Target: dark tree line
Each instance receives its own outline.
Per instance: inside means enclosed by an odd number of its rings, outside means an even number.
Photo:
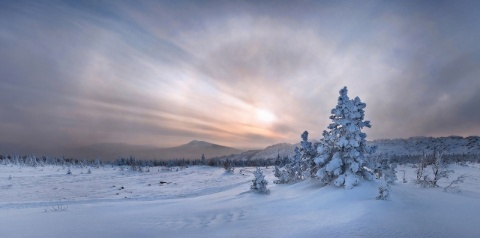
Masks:
[[[76,159],[72,158],[60,157],[40,156],[40,157],[33,155],[26,155],[22,156],[16,155],[0,155],[0,163],[5,165],[10,164],[28,166],[36,167],[37,166],[55,165],[58,166],[82,166],[93,165],[100,166],[106,163],[96,159],[97,160]]]
[[[137,159],[131,155],[129,158],[120,158],[114,161],[102,161],[98,159],[93,160],[58,157],[27,155],[22,156],[14,155],[0,155],[0,164],[4,165],[9,164],[28,166],[44,166],[48,165],[63,166],[99,166],[112,165],[123,166],[146,167],[155,167],[159,166],[172,167],[203,165],[215,167],[224,167],[227,162],[234,167],[264,167],[275,166],[282,167],[292,162],[293,158],[276,156],[276,158],[246,159],[231,159],[218,157],[207,159],[203,156],[199,159],[184,159],[162,160],[147,160]],[[391,163],[404,164],[418,164],[423,158],[429,165],[434,163],[433,155],[425,154],[427,155],[399,155],[377,154],[373,156],[381,156],[387,158]],[[480,163],[480,155],[474,154],[444,154],[443,157],[446,163],[457,163],[462,164],[468,162]]]
[[[276,159],[250,159],[240,160],[242,159],[235,160],[224,158],[218,157],[207,159],[203,157],[200,159],[183,159],[161,160],[140,160],[133,157],[127,158],[120,158],[115,161],[115,165],[122,166],[154,166],[177,167],[188,166],[203,165],[215,167],[225,167],[225,164],[228,164],[234,167],[265,167],[277,165],[282,166],[289,162],[288,157],[281,158],[279,155]]]

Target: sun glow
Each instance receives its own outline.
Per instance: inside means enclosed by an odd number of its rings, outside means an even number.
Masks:
[[[275,121],[277,119],[275,115],[270,111],[263,109],[258,109],[256,113],[258,120],[264,123],[271,123]]]

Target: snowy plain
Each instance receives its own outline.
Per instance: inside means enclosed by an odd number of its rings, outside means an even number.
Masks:
[[[415,175],[411,164],[397,167],[399,180],[392,187],[390,200],[375,200],[377,189],[377,181],[365,181],[351,190],[328,186],[323,188],[314,178],[295,184],[274,184],[273,167],[263,168],[271,193],[267,195],[254,193],[250,189],[253,168],[236,168],[233,174],[227,174],[223,168],[203,166],[193,166],[185,168],[175,168],[171,171],[163,167],[151,167],[149,172],[130,171],[127,167],[109,166],[101,167],[71,167],[71,175],[66,174],[68,168],[60,166],[22,167],[15,165],[0,165],[0,237],[480,237],[480,164],[470,163],[466,166],[450,165],[455,171],[451,179],[465,173],[469,176],[460,186],[460,192],[444,192],[442,188],[421,188],[411,183]],[[403,170],[406,175],[407,183],[402,183]],[[444,180],[440,185],[445,186],[449,180]]]

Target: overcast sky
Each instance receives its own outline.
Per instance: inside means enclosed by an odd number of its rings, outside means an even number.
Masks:
[[[194,139],[242,148],[258,148],[281,142],[298,142],[303,131],[308,130],[312,138],[319,138],[329,122],[330,110],[335,106],[340,88],[347,85],[350,97],[359,96],[366,104],[366,118],[372,122],[372,128],[365,130],[369,140],[383,138],[402,138],[416,136],[480,135],[480,1],[180,1],[0,1],[0,143],[12,145],[21,144],[28,148],[57,148],[103,143],[124,143],[165,147],[182,144]]]

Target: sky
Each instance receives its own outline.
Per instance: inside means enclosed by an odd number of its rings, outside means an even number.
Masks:
[[[280,142],[297,143],[303,131],[308,130],[312,139],[318,139],[329,123],[330,110],[336,105],[339,90],[347,85],[351,99],[358,95],[366,105],[366,119],[371,121],[372,128],[365,130],[369,140],[384,138],[404,138],[416,136],[480,135],[480,2],[475,1],[163,1],[0,1],[0,145],[20,146],[25,150],[59,150],[63,148],[103,143],[121,143],[167,147],[183,144],[192,140],[202,140],[238,148],[260,148]]]

